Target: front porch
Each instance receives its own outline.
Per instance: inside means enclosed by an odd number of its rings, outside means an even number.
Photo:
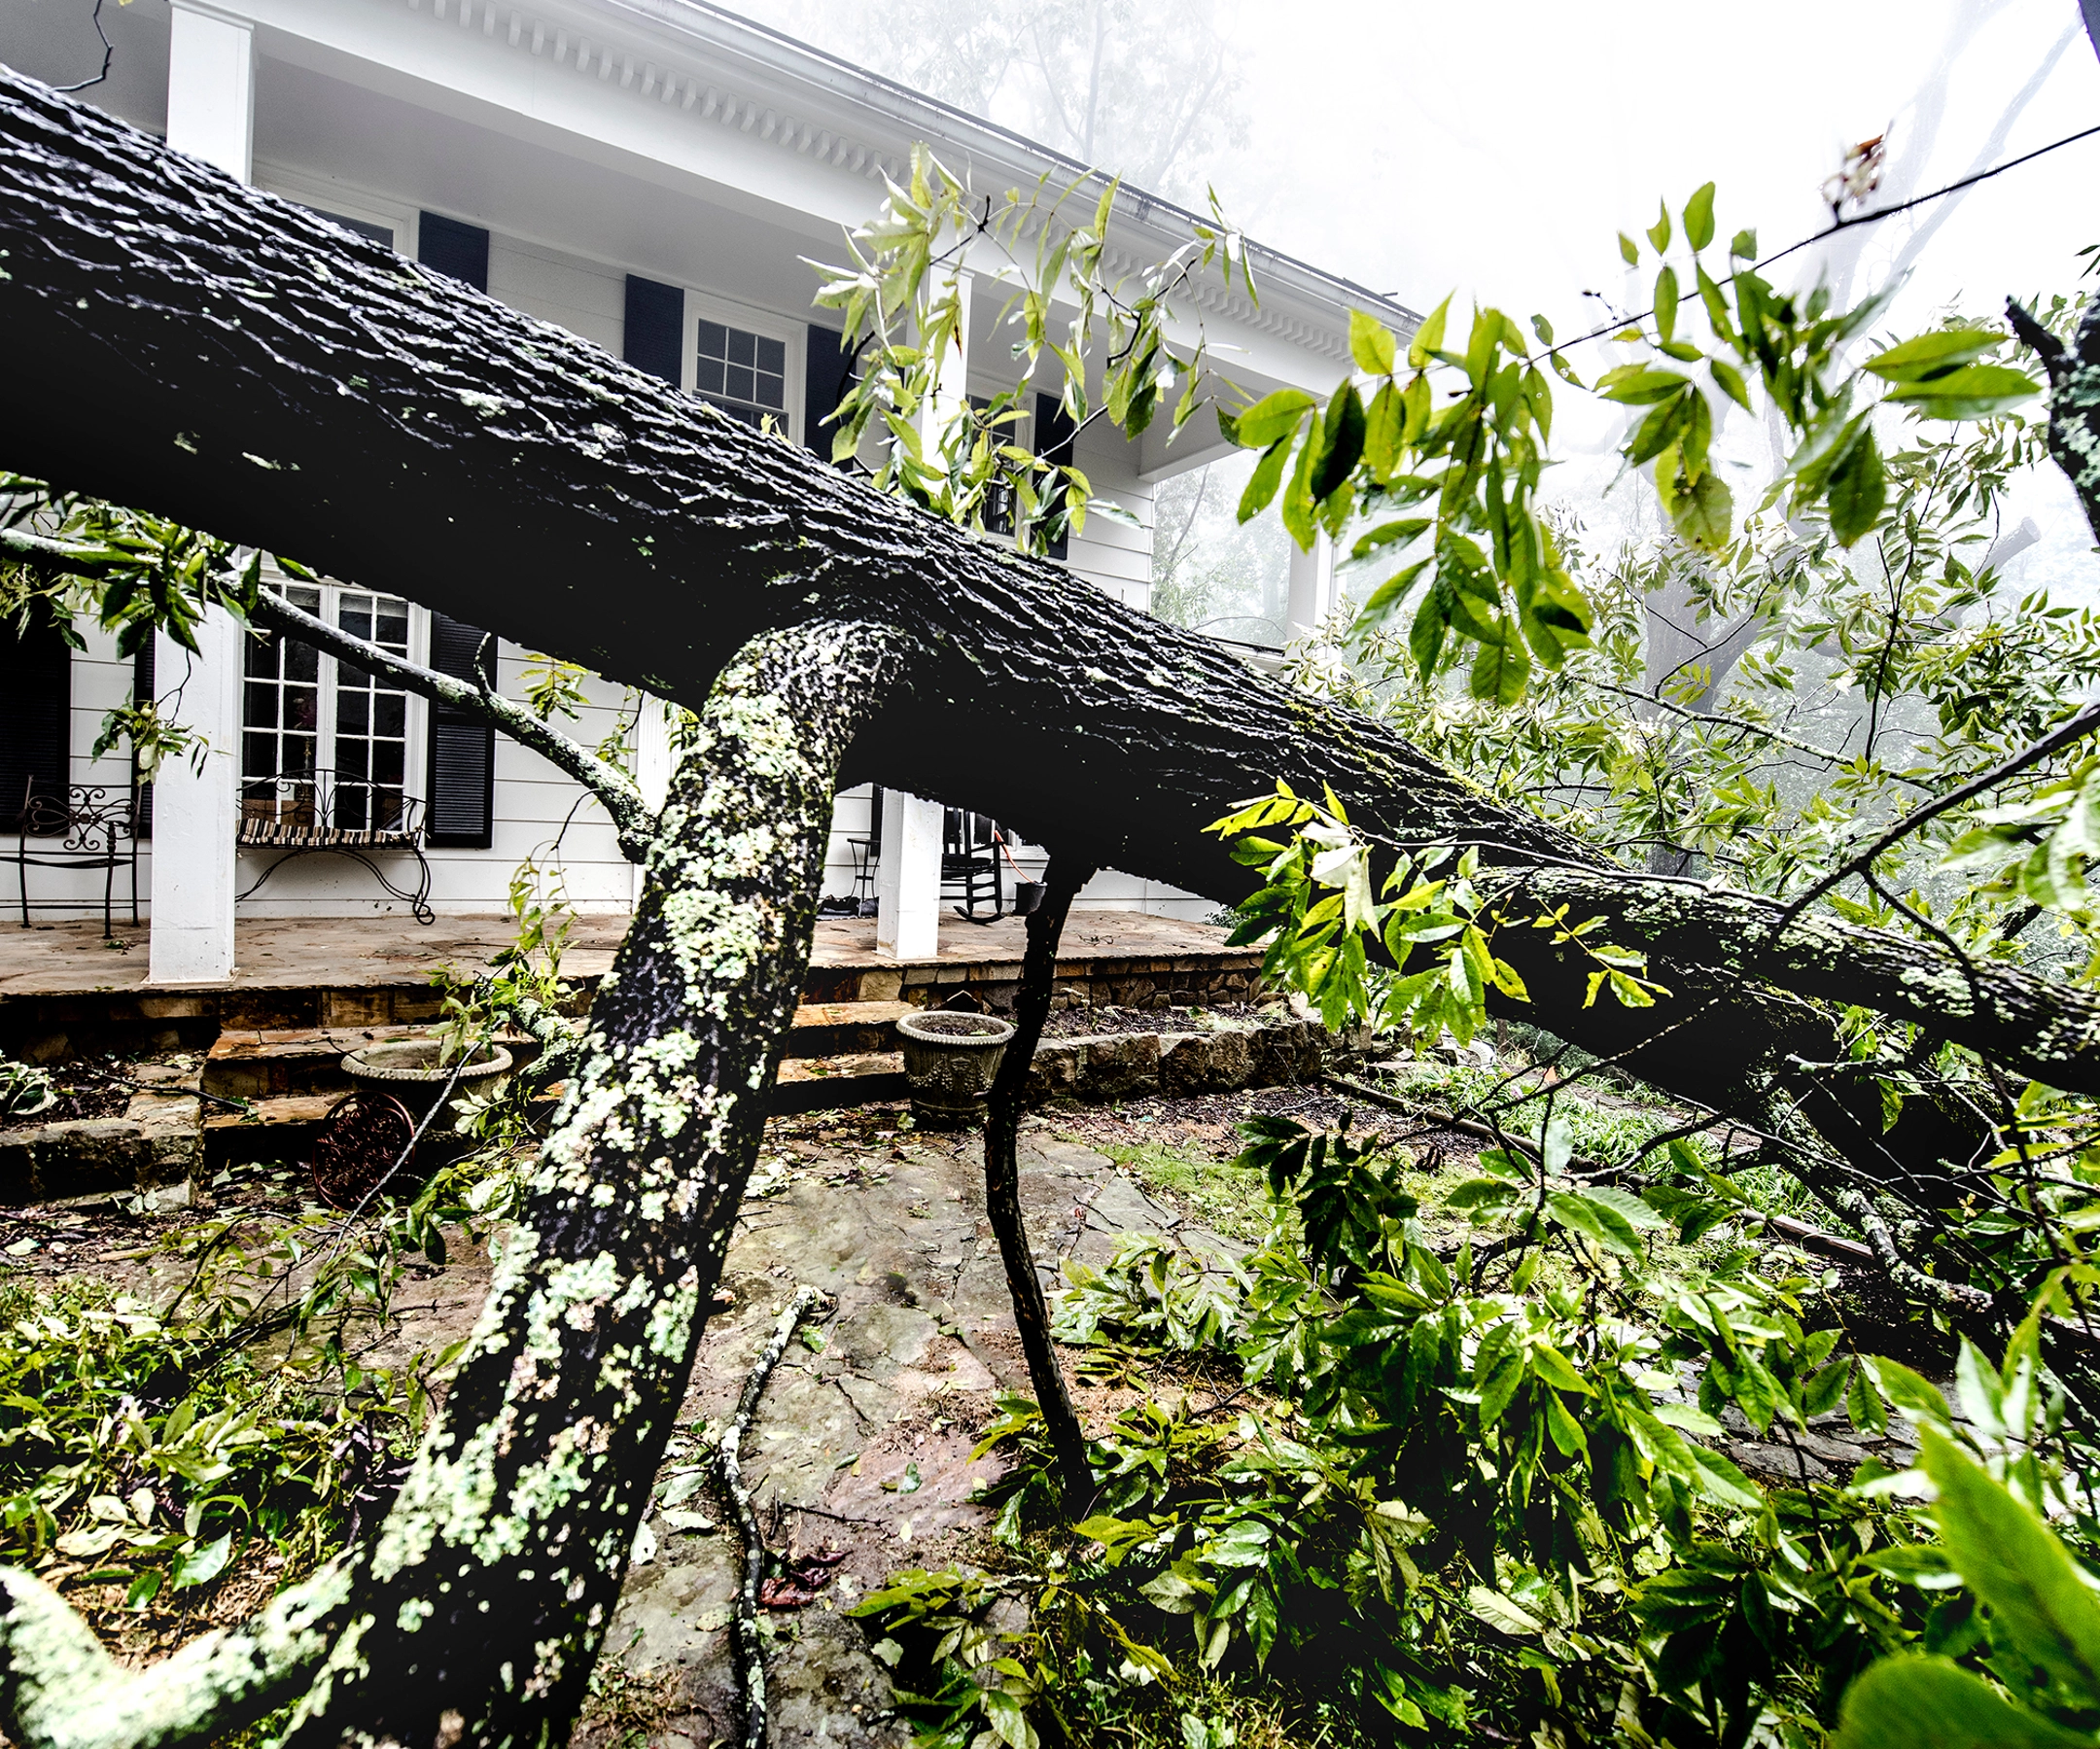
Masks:
[[[506,915],[441,916],[428,928],[389,916],[241,919],[236,926],[233,976],[220,985],[155,983],[150,977],[146,927],[120,924],[106,945],[98,918],[0,928],[0,1050],[40,1061],[102,1050],[206,1049],[227,1029],[265,1031],[407,1025],[436,1019],[441,996],[432,977],[442,968],[469,977],[513,940],[514,925]],[[1143,1007],[1245,999],[1259,954],[1226,947],[1224,929],[1130,910],[1074,913],[1064,931],[1058,971],[1065,1003]],[[810,1003],[943,1001],[965,990],[995,1009],[1008,1006],[1026,948],[1025,919],[1011,917],[977,926],[949,915],[941,921],[934,954],[901,961],[876,952],[874,919],[820,921],[804,998]],[[622,914],[578,917],[563,961],[564,975],[589,987],[608,969],[630,920]]]

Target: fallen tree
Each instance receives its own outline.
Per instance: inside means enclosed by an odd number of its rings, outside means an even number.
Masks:
[[[1939,1034],[2071,1091],[2100,1093],[2100,1006],[2060,985],[2002,966],[1977,977],[1960,955],[1619,869],[1538,820],[1492,806],[1375,721],[1255,677],[1210,643],[1117,607],[1086,584],[871,492],[789,445],[752,433],[555,328],[530,320],[11,74],[0,80],[0,309],[17,343],[11,466],[415,599],[694,709],[704,724],[651,849],[649,892],[594,1010],[582,1067],[534,1179],[532,1201],[455,1387],[380,1532],[256,1623],[149,1673],[120,1677],[59,1603],[25,1576],[9,1577],[0,1715],[26,1745],[196,1741],[298,1697],[293,1740],[490,1743],[561,1734],[581,1696],[728,1239],[804,963],[831,789],[868,778],[999,816],[1076,864],[1112,865],[1230,899],[1253,881],[1206,829],[1232,801],[1278,783],[1333,790],[1378,845],[1476,848],[1515,927],[1496,943],[1530,991],[1525,1015],[1685,1098],[1764,1128],[1811,1123],[1844,1171],[1928,1206],[1988,1128],[1955,1103],[1913,1100],[1888,1128],[1876,1095],[1820,1071],[1843,1057],[1833,999],[1928,1021]],[[1651,1008],[1587,1003],[1590,952],[1521,926],[1565,899],[1612,907],[1614,941],[1667,952],[1671,996]]]

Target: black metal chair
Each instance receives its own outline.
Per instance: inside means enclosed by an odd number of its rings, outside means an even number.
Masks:
[[[418,923],[428,926],[436,920],[429,899],[433,877],[424,850],[423,803],[399,787],[322,771],[309,775],[249,780],[243,784],[237,841],[242,848],[283,851],[237,898],[248,899],[286,862],[303,855],[328,854],[345,857],[365,867],[388,893],[409,904]],[[386,854],[412,856],[420,874],[414,890],[398,886],[372,858]]]
[[[30,927],[30,909],[78,909],[78,899],[30,899],[27,890],[28,867],[103,871],[104,939],[113,936],[114,877],[120,868],[129,869],[131,922],[138,925],[138,854],[139,797],[137,789],[98,786],[68,786],[63,792],[39,787],[31,778],[15,821],[17,844],[11,858],[17,865],[21,927]]]

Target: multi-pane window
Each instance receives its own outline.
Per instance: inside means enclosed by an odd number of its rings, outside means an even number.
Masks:
[[[768,414],[779,424],[786,424],[786,342],[701,318],[696,329],[695,392],[706,401],[755,429]]]
[[[275,632],[247,645],[241,794],[244,821],[292,830],[385,831],[401,830],[406,810],[408,716],[406,693],[362,669]],[[290,584],[279,591],[291,603],[402,657],[409,656],[409,604],[399,598],[347,587]]]

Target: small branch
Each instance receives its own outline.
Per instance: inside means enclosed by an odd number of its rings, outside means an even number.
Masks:
[[[2057,382],[2069,351],[2063,342],[2014,298],[2009,297],[2006,306],[2008,321],[2017,338],[2035,352],[2043,364],[2052,385]]]
[[[2100,728],[2100,701],[2084,707],[2058,727],[1993,767],[1908,814],[1882,832],[1865,849],[1791,901],[1776,927],[1782,932],[1812,901],[1852,876],[1870,869],[1879,856],[1918,828]]]
[[[719,1473],[724,1491],[738,1519],[745,1542],[743,1578],[736,1601],[736,1631],[744,1673],[746,1707],[745,1749],[763,1749],[767,1732],[766,1673],[757,1624],[757,1596],[766,1561],[766,1549],[751,1496],[741,1473],[741,1443],[753,1417],[765,1386],[798,1322],[820,1296],[817,1288],[804,1285],[777,1321],[772,1335],[748,1374],[734,1417],[722,1433],[718,1448]]]
[[[1018,1330],[1038,1405],[1055,1452],[1060,1485],[1068,1510],[1075,1515],[1094,1487],[1085,1436],[1055,1351],[1047,1305],[1028,1239],[1018,1193],[1018,1131],[1028,1076],[1049,1009],[1060,936],[1072,900],[1095,869],[1070,856],[1054,854],[1046,871],[1040,907],[1027,919],[1028,942],[1015,1011],[1016,1033],[1008,1043],[989,1097],[985,1151],[987,1213],[998,1241]]]

